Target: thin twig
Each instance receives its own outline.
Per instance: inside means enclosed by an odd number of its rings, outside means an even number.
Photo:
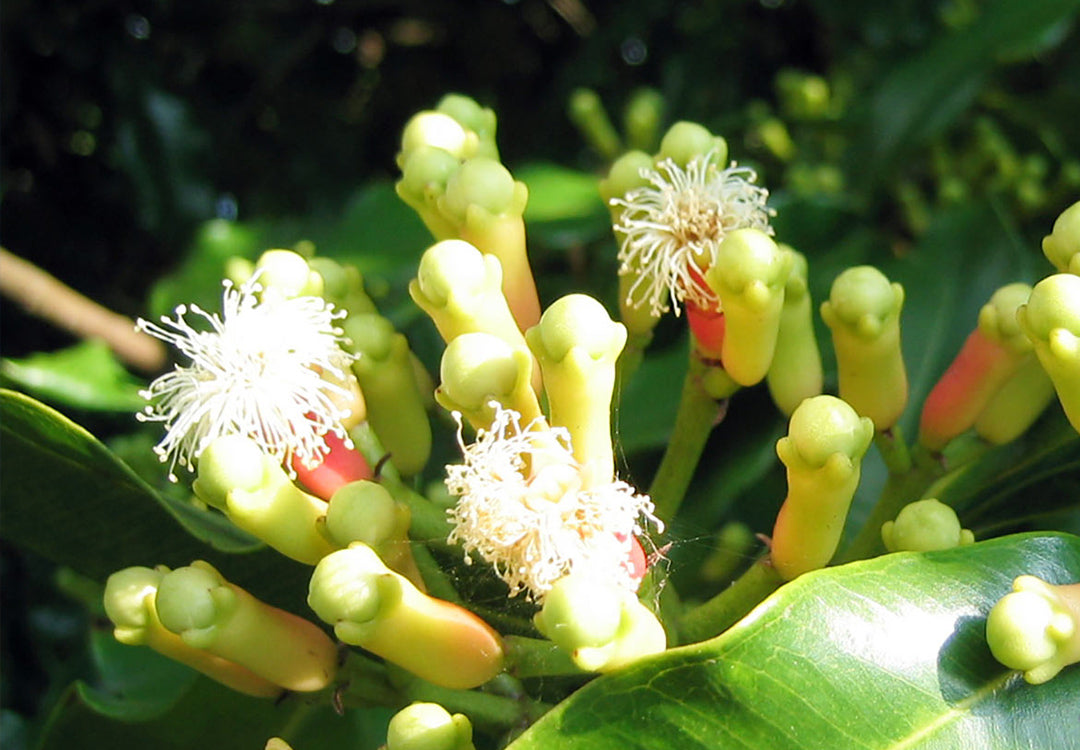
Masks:
[[[30,314],[45,320],[81,338],[96,338],[105,342],[122,361],[144,372],[153,373],[160,371],[167,364],[167,351],[162,343],[136,329],[134,321],[102,306],[69,287],[42,269],[0,247],[0,293],[18,303]]]

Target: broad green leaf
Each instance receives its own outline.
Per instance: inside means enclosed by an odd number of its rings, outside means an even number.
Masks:
[[[1080,538],[1064,535],[1019,535],[937,553],[901,553],[808,574],[780,589],[732,629],[712,640],[670,651],[615,674],[597,679],[556,707],[510,746],[515,750],[556,747],[577,750],[622,748],[679,749],[769,748],[773,750],[832,748],[911,750],[970,748],[1075,747],[1080,701],[1080,667],[1074,665],[1043,685],[1033,687],[995,661],[985,643],[985,616],[994,603],[1009,590],[1014,576],[1029,572],[1056,584],[1080,580]]]
[[[0,473],[0,492],[4,498],[2,538],[100,582],[117,569],[132,565],[185,565],[196,559],[205,559],[220,567],[227,578],[278,605],[302,612],[307,569],[261,547],[254,539],[232,526],[220,515],[158,494],[86,430],[48,407],[24,395],[0,389],[0,432],[3,442],[4,471]],[[258,552],[233,559],[221,553]]]
[[[89,411],[135,412],[145,403],[139,393],[144,384],[129,374],[119,362],[105,343],[98,340],[89,340],[59,351],[35,354],[23,359],[4,358],[0,363],[0,375],[14,384],[46,401]]]

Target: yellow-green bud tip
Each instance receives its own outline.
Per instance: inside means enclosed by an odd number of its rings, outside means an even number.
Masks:
[[[1030,341],[1022,334],[1016,313],[1019,307],[1025,303],[1030,296],[1032,289],[1028,284],[1019,282],[1003,286],[996,291],[988,302],[980,311],[978,319],[978,326],[983,335],[990,339],[1001,343],[1017,351],[1025,351],[1031,348]]]
[[[275,249],[264,252],[255,265],[255,271],[259,273],[258,282],[263,288],[262,296],[275,295],[286,299],[301,296],[321,296],[323,292],[323,281],[321,276],[311,270],[305,258],[293,251],[281,249]]]
[[[649,184],[648,179],[642,175],[642,170],[653,170],[653,158],[642,151],[629,151],[617,159],[612,165],[606,178],[600,181],[600,192],[603,199],[607,202],[614,198],[621,198],[630,191]]]
[[[833,454],[839,453],[854,461],[860,460],[867,450],[872,439],[874,430],[872,420],[858,415],[852,407],[840,399],[829,395],[819,395],[804,400],[795,410],[791,417],[787,443],[804,463],[812,468],[822,467]]]
[[[571,294],[561,298],[547,308],[541,318],[539,324],[527,333],[528,344],[535,350],[542,350],[545,356],[555,363],[563,361],[572,348],[580,348],[592,359],[617,358],[625,343],[627,335],[624,325],[613,322],[604,307],[592,297],[582,294]]]
[[[144,629],[151,624],[151,618],[147,609],[147,597],[152,597],[166,571],[162,569],[153,569],[145,567],[130,567],[110,575],[106,582],[104,596],[104,608],[108,617],[118,629],[135,631]]]
[[[1052,678],[1065,666],[1080,657],[1077,641],[1078,620],[1053,586],[1033,576],[1025,575],[1017,578],[1013,585],[1013,591],[1001,599],[991,610],[987,619],[987,642],[995,658],[1009,668],[1023,671],[1025,679],[1031,684],[1039,684]]]
[[[389,722],[386,746],[387,750],[470,750],[474,747],[472,741],[472,728],[468,718],[461,714],[452,715],[440,705],[433,703],[423,703],[417,702],[398,712]]]
[[[890,552],[907,551],[928,551],[941,550],[972,543],[975,539],[970,531],[962,528],[954,510],[936,499],[930,498],[910,503],[901,510],[895,521],[887,522],[882,528],[883,543]]]
[[[1047,341],[1055,329],[1063,329],[1075,336],[1080,336],[1080,276],[1069,274],[1055,274],[1044,279],[1035,285],[1027,303],[1018,313],[1021,325],[1028,336],[1036,340]]]
[[[308,604],[321,620],[336,627],[341,623],[360,625],[373,621],[386,603],[384,589],[388,590],[392,588],[378,585],[383,577],[393,584],[395,579],[371,548],[361,543],[354,543],[347,549],[338,551],[324,557],[317,565],[310,581]]]
[[[681,167],[685,167],[693,158],[714,152],[713,163],[723,165],[727,159],[727,144],[724,138],[711,134],[707,128],[693,122],[681,121],[671,126],[662,138],[659,152],[656,158],[657,162],[670,159]]]
[[[507,396],[516,389],[522,377],[530,377],[532,364],[527,352],[513,347],[494,335],[476,332],[459,335],[448,344],[441,361],[440,373],[442,382],[441,391],[468,412],[485,408],[489,400]]]
[[[471,97],[459,94],[447,94],[437,103],[436,111],[450,116],[465,128],[473,131],[482,138],[493,138],[496,130],[497,120],[495,112],[489,108],[483,107]]]
[[[457,157],[443,149],[429,146],[422,146],[409,153],[401,166],[402,176],[398,184],[398,190],[417,201],[429,200],[442,195],[449,178],[458,168],[461,162]]]
[[[418,287],[425,298],[439,307],[446,305],[451,294],[462,296],[477,292],[489,284],[489,275],[493,272],[488,266],[493,267],[500,277],[495,284],[501,283],[501,267],[493,257],[489,263],[475,246],[462,240],[450,239],[436,243],[428,249],[421,258],[417,273]]]
[[[346,484],[336,491],[330,499],[326,517],[326,529],[333,542],[344,547],[358,540],[375,548],[395,536],[399,526],[398,506],[388,491],[377,483],[365,480],[360,480]]]
[[[342,325],[344,333],[349,342],[348,348],[361,358],[379,362],[385,361],[391,355],[395,337],[397,333],[390,321],[376,313],[350,315]]]
[[[840,322],[851,328],[853,332],[864,338],[876,338],[883,328],[887,319],[898,315],[903,302],[903,292],[899,284],[893,284],[877,269],[871,266],[858,266],[844,270],[833,283],[829,301],[823,305],[823,313],[828,323]]]
[[[571,653],[581,647],[600,647],[612,641],[617,634],[622,615],[622,599],[614,588],[583,574],[569,574],[556,581],[545,597],[542,609],[534,616],[535,624],[542,633],[564,650]]]
[[[238,489],[248,492],[254,492],[263,486],[267,477],[267,457],[254,441],[239,435],[230,435],[215,439],[205,448],[199,457],[197,478],[193,485],[196,495],[205,502],[216,507],[225,507],[228,492]]]
[[[513,212],[519,213],[524,210],[524,200],[521,191],[525,189],[523,184],[516,183],[510,172],[497,160],[485,157],[476,157],[467,161],[449,177],[440,207],[458,221],[465,221],[470,206],[479,206],[492,215],[501,215]]]
[[[175,569],[163,576],[158,587],[156,606],[158,616],[165,628],[177,634],[192,630],[204,630],[218,623],[223,613],[222,597],[215,592],[226,591],[226,581],[216,569],[202,561],[197,561],[191,565]]]
[[[790,255],[782,251],[770,237],[760,230],[748,228],[733,231],[727,234],[719,245],[717,259],[705,277],[723,299],[724,293],[746,295],[748,303],[753,304],[756,296],[751,289],[752,285],[762,284],[770,288],[781,289],[786,282],[790,273],[792,260]],[[767,297],[761,303],[763,307],[768,301]]]
[[[470,135],[462,125],[449,115],[439,112],[426,111],[415,114],[407,123],[402,134],[401,154],[406,158],[416,149],[427,146],[441,149],[459,158],[466,158],[475,147],[476,135]]]
[[[1061,213],[1054,224],[1052,233],[1044,237],[1042,244],[1043,253],[1047,258],[1059,271],[1076,274],[1080,274],[1080,200]]]

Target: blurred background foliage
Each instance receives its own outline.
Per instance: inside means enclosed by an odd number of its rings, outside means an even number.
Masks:
[[[596,293],[614,310],[615,253],[604,207],[590,187],[607,160],[583,140],[566,114],[571,93],[582,86],[596,90],[617,125],[640,86],[661,93],[669,120],[694,119],[727,137],[733,159],[756,166],[773,194],[778,236],[810,257],[812,290],[819,301],[840,268],[860,261],[882,265],[908,286],[907,350],[916,404],[962,342],[988,292],[1005,280],[1035,280],[1048,271],[1037,244],[1060,211],[1080,196],[1080,48],[1076,30],[1078,0],[917,0],[899,4],[848,0],[628,0],[614,4],[581,0],[268,0],[264,2],[7,0],[0,9],[0,218],[5,246],[114,310],[136,318],[196,298],[214,309],[225,259],[310,240],[321,253],[359,264],[385,313],[404,329],[431,368],[437,361],[439,342],[402,291],[428,236],[392,192],[399,132],[406,119],[450,90],[469,94],[498,113],[501,157],[530,187],[530,246],[544,303],[570,290]],[[86,633],[97,617],[71,602],[94,585],[5,542],[2,556],[3,668],[0,745],[31,746],[52,704],[72,678],[96,679]],[[700,533],[732,517],[734,500],[751,492],[768,500],[744,507],[739,516],[755,530],[767,530],[784,493],[772,446],[783,427],[761,388],[741,396],[739,428],[717,430],[695,490],[710,501],[689,505],[674,534],[701,542],[684,547],[703,558],[712,542]],[[625,474],[646,484],[677,402],[677,375],[684,364],[681,321],[666,320],[650,360],[626,393],[617,420]],[[101,435],[145,477],[153,478],[149,433],[135,433],[128,413],[137,380],[84,351],[53,369],[101,372],[99,400],[80,401],[65,390],[38,392]],[[65,348],[75,341],[4,301],[1,317],[5,383],[27,384],[15,369],[34,353]],[[868,497],[883,473],[867,469]]]

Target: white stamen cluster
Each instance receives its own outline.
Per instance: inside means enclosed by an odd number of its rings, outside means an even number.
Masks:
[[[638,582],[631,577],[629,554],[632,534],[643,533],[645,520],[661,525],[652,515],[653,502],[621,480],[584,490],[579,468],[571,452],[569,434],[562,428],[550,428],[538,420],[522,428],[519,413],[496,405],[496,416],[491,429],[479,431],[475,442],[466,447],[459,436],[465,463],[447,467],[446,487],[460,499],[448,515],[455,526],[448,541],[462,543],[468,562],[473,552],[494,566],[496,573],[509,585],[512,596],[524,591],[530,600],[542,600],[554,582],[571,571],[586,571],[635,591]]]
[[[226,280],[221,315],[211,314],[194,305],[177,307],[175,320],[162,315],[161,325],[139,319],[137,328],[170,344],[191,361],[189,367],[178,366],[155,380],[140,394],[151,403],[137,417],[142,421],[163,422],[167,434],[154,449],[162,462],[170,462],[170,480],[177,481],[174,472],[177,462],[193,471],[194,462],[209,443],[221,436],[239,434],[254,440],[265,453],[282,461],[288,470],[294,456],[310,468],[317,466],[328,451],[324,436],[330,432],[349,442],[341,421],[349,415],[350,392],[344,386],[351,356],[341,349],[342,333],[333,323],[344,315],[334,311],[332,306],[319,297],[268,298],[260,303],[257,295],[261,288],[253,278],[238,288]],[[184,317],[189,313],[203,318],[210,330],[197,330]]]
[[[776,212],[766,206],[769,191],[755,184],[757,176],[753,169],[733,164],[722,170],[713,162],[714,154],[710,152],[690,159],[684,170],[670,159],[662,161],[655,170],[642,170],[641,175],[651,184],[630,191],[622,198],[612,198],[611,203],[624,209],[615,230],[623,237],[618,258],[621,262],[619,274],[634,276],[625,302],[635,308],[647,304],[652,315],[658,317],[673,306],[678,316],[682,300],[688,299],[700,307],[712,308],[720,304],[717,296],[703,280],[704,272],[715,262],[718,245],[726,234],[736,229],[754,228],[773,235],[769,220]]]

